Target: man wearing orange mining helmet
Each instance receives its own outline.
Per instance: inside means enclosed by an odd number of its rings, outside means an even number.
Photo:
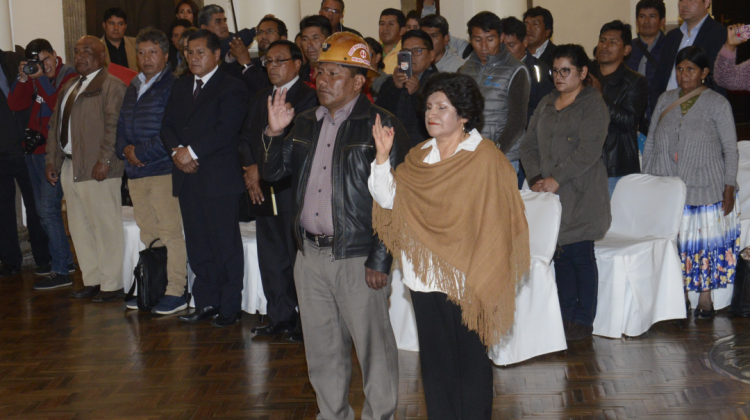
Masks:
[[[268,100],[269,118],[263,136],[265,155],[259,164],[260,176],[272,182],[291,175],[293,192],[293,233],[299,250],[295,263],[294,274],[302,323],[309,377],[316,392],[319,410],[318,419],[354,419],[354,411],[347,401],[351,378],[351,345],[355,345],[364,381],[365,402],[362,419],[393,419],[397,404],[398,376],[397,348],[388,313],[389,280],[392,258],[372,228],[372,199],[368,189],[368,179],[375,156],[373,126],[378,120],[395,131],[394,147],[389,158],[394,168],[403,161],[407,151],[408,136],[403,126],[390,113],[372,104],[362,92],[368,76],[378,75],[371,65],[372,54],[365,40],[349,32],[340,32],[326,38],[317,61],[317,93],[320,106],[304,112],[295,118],[293,107],[286,103],[286,91],[282,90]],[[286,139],[280,136],[294,118],[294,126]]]

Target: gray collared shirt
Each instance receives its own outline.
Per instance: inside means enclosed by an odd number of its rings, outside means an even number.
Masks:
[[[331,116],[327,108],[323,106],[319,106],[316,111],[316,120],[323,120],[316,149],[312,163],[301,214],[300,224],[306,231],[316,235],[334,236],[334,229],[332,215],[332,171],[333,155],[337,134],[342,123],[347,120],[360,96],[358,96],[340,110],[336,111],[335,116]]]
[[[648,57],[644,54],[639,62],[638,71],[641,75],[646,76],[646,70],[648,61]],[[654,39],[650,45],[647,45],[648,52],[652,51],[658,42],[662,35],[661,31],[659,31]],[[639,35],[638,35],[640,40],[643,42]],[[636,48],[638,47],[633,47]]]

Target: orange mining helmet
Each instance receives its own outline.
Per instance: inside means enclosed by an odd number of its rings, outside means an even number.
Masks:
[[[324,62],[332,63],[366,69],[368,70],[367,77],[377,77],[381,74],[371,66],[372,55],[366,41],[362,38],[351,32],[339,32],[328,37],[322,45],[318,60],[311,64],[316,64]]]

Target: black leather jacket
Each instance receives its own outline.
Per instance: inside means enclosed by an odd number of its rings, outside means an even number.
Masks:
[[[333,184],[332,188],[334,237],[333,258],[338,259],[367,256],[366,267],[384,273],[390,273],[392,257],[377,235],[373,235],[372,222],[373,200],[367,187],[372,163],[376,154],[372,130],[376,114],[380,114],[382,122],[389,120],[395,130],[394,144],[390,157],[392,168],[402,163],[408,150],[408,136],[402,125],[392,114],[370,103],[366,96],[360,95],[349,117],[338,131],[334,147],[332,167]],[[293,131],[285,138],[263,136],[268,149],[265,158],[258,163],[262,179],[272,182],[291,175],[292,179],[294,228],[292,232],[300,250],[304,233],[299,223],[313,160],[323,120],[318,121],[316,117],[317,107],[304,112],[295,118]]]
[[[607,169],[608,177],[618,177],[641,172],[637,139],[639,123],[645,112],[648,104],[648,84],[646,78],[627,68],[623,63],[615,72],[607,85],[602,87],[603,91],[603,98],[608,107],[610,114],[610,121],[607,138],[603,148],[603,160]]]

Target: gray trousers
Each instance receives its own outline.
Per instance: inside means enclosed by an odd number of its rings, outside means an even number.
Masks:
[[[389,305],[390,284],[381,290],[371,290],[365,282],[365,257],[332,261],[331,248],[319,248],[312,241],[304,240],[304,253],[298,251],[294,271],[294,275],[302,323],[309,377],[316,394],[319,409],[318,420],[354,420],[355,414],[348,401],[352,369],[351,347],[354,343],[363,376],[365,400],[362,416],[363,420],[393,420],[397,404],[398,392],[398,353],[388,311]]]

